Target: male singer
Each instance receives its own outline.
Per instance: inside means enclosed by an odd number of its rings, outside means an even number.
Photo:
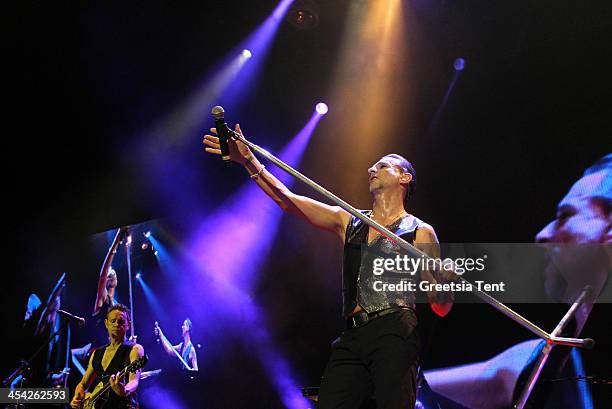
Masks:
[[[535,239],[539,243],[561,243],[563,247],[549,247],[549,261],[544,272],[544,286],[547,292],[556,302],[572,304],[586,285],[593,287],[593,300],[597,299],[605,290],[611,274],[610,247],[612,240],[612,154],[607,154],[584,172],[558,204],[556,217],[538,233]],[[512,346],[486,361],[426,371],[425,375],[432,390],[465,408],[474,409],[498,409],[511,407],[517,400],[533,367],[535,360],[546,343],[542,339],[532,339]],[[570,408],[580,409],[593,407],[588,382],[577,377],[585,375],[584,369],[588,369],[588,359],[583,366],[580,352],[566,347],[555,347],[527,403],[528,408]],[[609,321],[610,305],[607,298],[596,305],[592,302],[585,303],[577,311],[575,317],[567,326],[565,336],[579,337],[592,311]],[[602,355],[609,353],[610,331],[605,331],[603,336],[596,338],[597,343],[594,351],[589,351],[586,356],[592,362]],[[595,243],[601,244],[601,250],[608,249],[606,253],[593,252]],[[546,378],[566,380],[547,383]],[[601,323],[596,323],[591,329],[590,335]],[[542,309],[556,305],[541,305]],[[556,313],[556,308],[548,308]],[[597,374],[605,378],[607,374]]]
[[[410,294],[377,292],[372,288],[372,273],[361,262],[361,255],[380,251],[390,254],[399,252],[398,246],[338,206],[331,206],[306,197],[294,194],[263,166],[244,143],[228,140],[231,160],[243,166],[258,186],[286,212],[302,217],[316,227],[334,233],[344,244],[343,291],[343,313],[347,321],[347,329],[332,343],[332,352],[324,374],[320,390],[318,409],[340,408],[355,409],[375,393],[377,408],[414,408],[416,397],[416,379],[419,343],[414,301]],[[399,155],[391,154],[383,157],[368,169],[369,189],[372,199],[372,210],[364,213],[413,244],[438,243],[434,228],[407,212],[408,199],[416,188],[416,173],[412,164]],[[452,295],[432,292],[427,294],[432,309],[440,316],[445,316],[452,307]],[[205,151],[217,155],[222,153],[219,138],[212,135],[204,135]],[[427,274],[426,279],[430,282],[439,282],[443,279]],[[431,256],[437,256],[436,247],[430,245]],[[218,131],[212,127],[211,132],[216,135]],[[237,124],[235,130],[241,132]]]
[[[182,368],[190,371],[198,371],[198,363],[196,350],[191,340],[191,333],[193,324],[190,318],[186,318],[183,322],[181,329],[183,341],[176,345],[172,345],[156,322],[154,329],[154,333],[157,338],[168,355],[175,357],[177,353],[182,358],[182,362],[186,363],[189,366],[181,365]]]

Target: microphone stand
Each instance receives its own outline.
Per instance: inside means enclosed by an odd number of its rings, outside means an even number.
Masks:
[[[131,259],[131,239],[128,233],[126,240],[126,258],[128,274],[129,291],[130,313],[130,318],[131,322],[130,329],[131,333],[130,340],[135,341],[136,338],[134,328],[135,324],[134,323],[134,314],[133,295],[132,282]]]
[[[159,330],[160,331],[160,335],[158,338],[158,342],[163,336],[163,339],[161,339],[161,342],[165,343],[167,342],[170,348],[183,365],[188,371],[192,371],[192,369],[189,365],[183,358],[181,355],[172,345],[167,339],[156,321],[156,326]]]
[[[30,363],[38,356],[45,346],[49,344],[53,338],[63,330],[68,324],[69,320],[66,319],[61,327],[51,334],[51,335],[46,342],[41,344],[39,348],[26,360],[21,360],[19,366],[7,377],[2,381],[2,385],[8,387],[15,379],[26,371],[30,369]],[[57,298],[65,286],[66,273],[62,273],[62,274],[56,283],[50,294],[46,304],[42,309],[37,321],[32,337],[37,336],[40,332],[42,323],[47,317],[49,307],[53,301]]]
[[[69,369],[69,365],[71,353],[71,331],[70,320],[66,319],[68,323],[67,328],[66,352],[65,363],[64,371],[70,370]],[[68,388],[68,381],[69,375],[68,377],[69,372],[67,372],[65,376],[64,377],[64,388]]]
[[[523,409],[527,403],[529,397],[555,344],[547,342],[546,344],[540,352],[527,381],[519,397],[513,407],[513,409]],[[552,332],[551,336],[556,337],[564,328],[567,324],[575,315],[580,305],[584,303],[587,297],[592,291],[592,287],[586,286],[582,291],[578,298],[572,305]]]
[[[368,225],[395,243],[411,255],[418,258],[422,257],[429,260],[430,256],[418,249],[377,222],[363,214],[357,209],[290,166],[269,152],[248,140],[242,135],[228,128],[231,138],[235,141],[239,141],[280,168],[319,193]],[[594,341],[588,338],[584,339],[557,337],[557,333],[550,334],[493,297],[478,289],[462,276],[458,276],[457,281],[470,285],[474,294],[506,316],[544,340],[549,344],[555,344],[590,348],[594,345]]]
[[[52,333],[48,339],[43,343],[40,346],[27,360],[21,360],[19,367],[16,369],[8,376],[1,382],[3,386],[7,387],[20,375],[21,375],[30,369],[30,362],[32,362],[51,341],[57,334],[61,333],[64,329],[68,327],[69,321],[70,320],[64,319],[64,322],[59,329]],[[38,385],[32,385],[37,387],[41,387]]]

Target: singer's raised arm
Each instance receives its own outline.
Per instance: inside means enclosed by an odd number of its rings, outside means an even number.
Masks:
[[[108,293],[106,285],[108,278],[108,274],[111,268],[114,257],[121,242],[122,238],[127,232],[127,227],[122,227],[118,229],[116,234],[104,260],[100,273],[95,304],[94,305],[94,314],[96,314],[102,307],[106,301]]]
[[[243,166],[261,189],[281,207],[284,211],[304,218],[315,227],[335,233],[343,242],[347,225],[351,218],[350,214],[340,207],[328,205],[310,198],[293,193],[261,164],[248,147],[241,142],[230,139],[228,142],[231,160]],[[211,128],[212,135],[205,135],[203,141],[206,146],[205,151],[214,154],[220,155],[221,153],[218,137],[214,136],[218,133],[215,128]],[[236,125],[235,131],[241,133],[240,126]]]

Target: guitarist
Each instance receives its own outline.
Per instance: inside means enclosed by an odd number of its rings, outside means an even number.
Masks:
[[[176,345],[172,345],[163,333],[160,327],[156,324],[154,329],[156,337],[160,340],[164,349],[169,355],[174,356],[180,354],[184,363],[183,365],[184,369],[191,371],[198,371],[198,364],[196,351],[191,341],[192,321],[188,318],[186,318],[183,323],[181,329],[182,330],[183,342]],[[185,363],[191,366],[185,367]]]
[[[87,369],[81,381],[76,387],[74,397],[70,404],[72,408],[80,408],[85,396],[86,391],[91,384],[95,382],[99,384],[108,381],[110,385],[106,402],[101,402],[96,405],[96,409],[102,408],[107,409],[133,409],[138,408],[136,393],[139,384],[140,372],[130,373],[122,379],[118,377],[119,372],[130,363],[144,356],[144,349],[140,344],[126,342],[126,334],[130,327],[129,314],[128,308],[121,304],[116,304],[109,308],[104,324],[108,332],[110,343],[104,347],[96,350],[91,356]]]

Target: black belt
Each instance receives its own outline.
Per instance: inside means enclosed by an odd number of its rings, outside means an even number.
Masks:
[[[389,308],[369,313],[364,310],[360,311],[351,317],[347,318],[346,323],[348,329],[362,326],[375,319],[398,311],[402,310],[403,308],[395,306]]]

